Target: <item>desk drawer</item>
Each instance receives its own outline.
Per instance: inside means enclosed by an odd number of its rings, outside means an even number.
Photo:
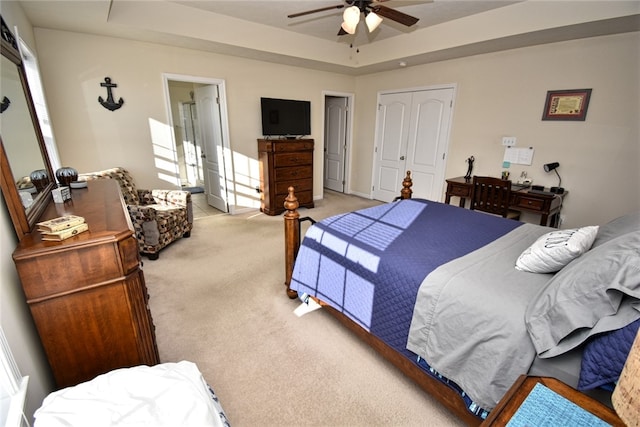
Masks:
[[[471,194],[472,186],[462,185],[449,184],[448,194],[452,196],[454,196],[466,198],[471,196]]]
[[[541,199],[519,195],[516,200],[515,209],[518,207],[524,208],[532,210],[537,210],[541,211],[545,209],[544,208],[545,201]]]

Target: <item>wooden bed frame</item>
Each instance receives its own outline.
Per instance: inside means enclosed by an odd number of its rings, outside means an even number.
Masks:
[[[328,312],[396,367],[410,379],[464,422],[469,425],[478,425],[483,421],[468,410],[459,394],[448,386],[434,378],[423,370],[410,360],[364,329],[345,315],[321,301],[318,301]],[[292,186],[288,188],[289,193],[284,202],[285,211],[284,218],[285,240],[285,283],[287,296],[292,299],[297,298],[297,292],[290,289],[290,285],[295,258],[299,249],[301,236],[300,229],[301,218],[297,210],[299,205]],[[411,174],[409,170],[403,180],[401,194],[397,199],[410,199],[412,194],[412,185]]]

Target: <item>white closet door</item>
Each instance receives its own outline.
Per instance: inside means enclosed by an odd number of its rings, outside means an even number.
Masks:
[[[413,182],[413,197],[441,201],[443,191],[444,175],[446,163],[445,157],[448,145],[453,96],[453,88],[414,92],[411,109],[411,121],[408,141],[406,169],[411,170]]]
[[[445,167],[445,158],[448,147],[454,92],[454,87],[447,87],[404,92],[381,94],[378,110],[375,153],[373,199],[389,202],[399,195],[402,187],[402,181],[407,170],[412,172],[413,184],[413,197],[440,201],[442,197]]]

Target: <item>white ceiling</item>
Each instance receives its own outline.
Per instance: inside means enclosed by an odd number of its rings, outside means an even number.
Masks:
[[[383,4],[420,19],[413,27],[406,27],[385,18],[377,30],[370,34],[362,23],[354,36],[337,36],[343,9],[330,10],[295,18],[287,18],[288,14],[340,4],[343,0],[53,0],[19,0],[30,22],[37,27],[132,39],[202,50],[355,75],[382,71],[398,67],[399,61],[412,65],[469,55],[576,38],[640,30],[640,1],[590,0],[517,0],[436,0],[432,1],[390,0]]]
[[[365,44],[405,34],[438,24],[511,4],[521,0],[512,1],[502,0],[485,1],[471,0],[440,0],[436,1],[426,0],[388,0],[379,4],[418,18],[419,22],[410,28],[385,18],[377,30],[370,34],[364,25],[360,25],[355,35],[337,36],[341,24],[344,8],[320,12],[295,18],[287,18],[289,14],[308,11],[330,6],[349,5],[343,0],[262,0],[254,1],[248,0],[220,1],[184,0],[171,0],[172,2],[204,11],[211,12],[319,38],[333,42]]]

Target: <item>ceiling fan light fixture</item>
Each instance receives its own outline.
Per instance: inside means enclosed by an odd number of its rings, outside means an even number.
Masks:
[[[341,27],[346,33],[351,34],[355,34],[356,28],[356,26],[350,26],[347,22],[343,22],[341,25]]]
[[[370,33],[371,32],[372,32],[379,26],[383,19],[380,16],[373,12],[369,12],[365,18],[365,22]]]
[[[355,34],[356,28],[359,22],[360,18],[360,9],[354,5],[350,7],[346,8],[343,14],[343,19],[344,21],[341,26],[348,34]]]

